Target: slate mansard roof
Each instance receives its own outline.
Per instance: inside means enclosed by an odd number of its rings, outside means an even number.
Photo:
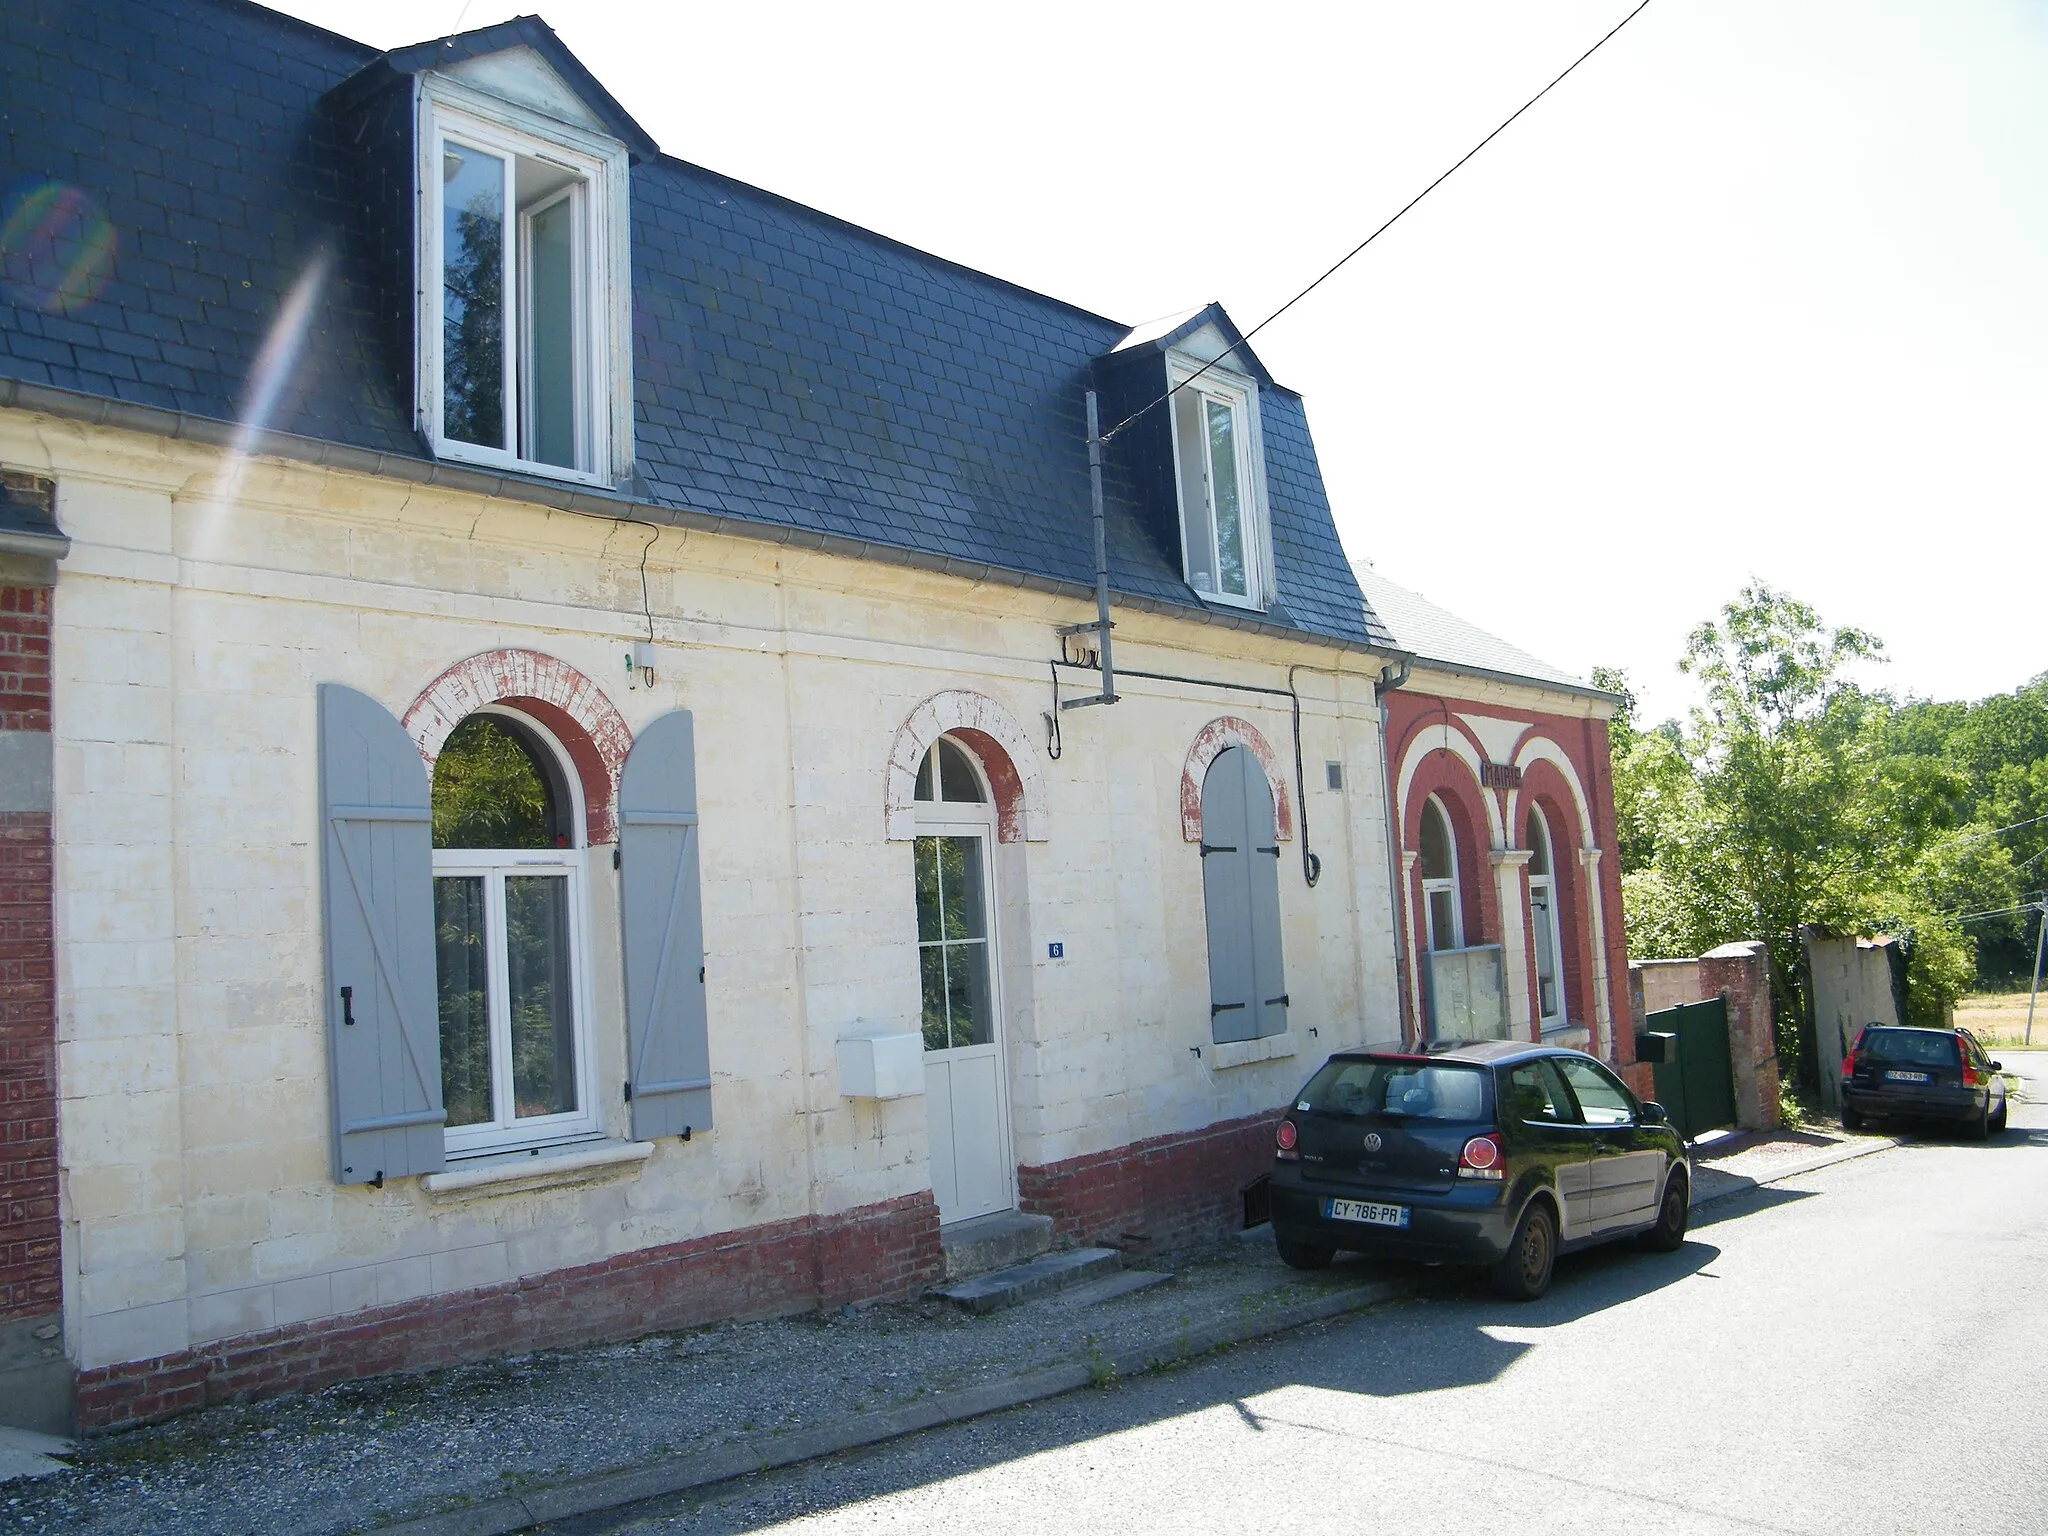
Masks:
[[[361,148],[330,96],[341,83],[417,66],[422,47],[381,53],[239,0],[12,0],[0,9],[0,151],[10,247],[0,270],[0,404],[119,403],[102,417],[144,425],[180,420],[201,437],[267,401],[266,429],[359,452],[418,479],[431,457],[414,427],[411,340],[392,319],[411,299],[395,293],[393,238],[366,215]],[[540,47],[602,111],[615,113],[635,161],[631,171],[636,484],[616,510],[722,520],[739,530],[1078,589],[1094,581],[1082,392],[1130,327],[991,278],[658,152],[537,20],[486,29]],[[1388,647],[1338,542],[1300,397],[1259,376],[1277,589],[1264,623],[1340,643]],[[1174,514],[1132,494],[1148,468],[1112,444],[1109,503],[1112,586],[1123,598],[1240,618],[1205,604],[1183,582]],[[301,282],[311,285],[308,324],[274,394],[254,377],[271,325]],[[602,511],[610,498],[494,475],[539,497]],[[38,216],[59,236],[36,260]]]
[[[1581,679],[1484,630],[1361,564],[1354,573],[1374,615],[1389,629],[1396,644],[1425,666],[1433,662],[1454,670],[1531,683],[1600,698],[1613,697]]]

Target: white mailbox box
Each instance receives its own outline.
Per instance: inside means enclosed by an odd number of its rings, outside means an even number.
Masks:
[[[925,1087],[922,1035],[914,1032],[849,1035],[837,1041],[839,1090],[843,1097],[891,1099],[923,1094]]]

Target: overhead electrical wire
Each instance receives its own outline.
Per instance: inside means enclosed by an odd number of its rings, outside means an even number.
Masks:
[[[1559,74],[1390,217],[1303,288],[1241,336],[1238,346],[1243,346],[1323,284],[1523,115],[1646,9],[1652,0],[1643,0]],[[1100,435],[1104,443],[1194,382],[1237,349],[1233,346]]]

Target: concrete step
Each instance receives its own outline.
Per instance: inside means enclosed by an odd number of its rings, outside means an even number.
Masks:
[[[950,1282],[1029,1261],[1050,1251],[1054,1226],[1050,1216],[1014,1211],[1006,1211],[942,1226],[941,1234],[946,1279]]]
[[[1171,1282],[1175,1279],[1174,1273],[1140,1270],[1123,1270],[1061,1292],[1063,1303],[1076,1307],[1088,1307]]]
[[[1113,1248],[1084,1248],[1046,1255],[1026,1262],[951,1283],[936,1293],[973,1314],[985,1314],[1100,1278],[1121,1268],[1121,1255]]]

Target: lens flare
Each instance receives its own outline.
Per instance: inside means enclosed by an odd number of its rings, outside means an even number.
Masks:
[[[269,429],[285,391],[294,376],[331,263],[330,254],[321,251],[313,256],[286,294],[250,369],[236,426],[236,434],[224,461],[224,470],[211,506],[198,521],[191,549],[195,558],[212,558],[238,503],[251,456],[259,449],[262,436]]]
[[[79,188],[47,181],[13,193],[0,208],[0,285],[15,304],[47,313],[75,313],[97,297],[111,275],[116,245],[116,230],[94,199]]]

